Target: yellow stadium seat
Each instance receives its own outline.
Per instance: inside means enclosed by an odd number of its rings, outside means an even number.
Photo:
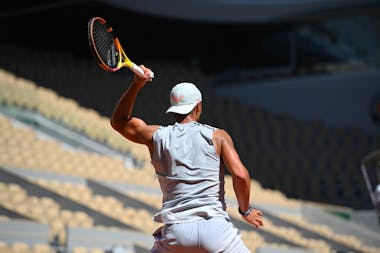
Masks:
[[[105,250],[100,248],[94,248],[90,249],[89,253],[105,253]]]
[[[12,249],[14,253],[30,253],[30,248],[26,243],[20,242],[16,242],[11,245],[11,249]]]
[[[86,248],[82,247],[75,247],[72,249],[72,253],[87,253],[90,251]]]
[[[37,244],[33,246],[33,251],[36,253],[53,253],[56,251],[49,246],[50,245],[41,244]]]

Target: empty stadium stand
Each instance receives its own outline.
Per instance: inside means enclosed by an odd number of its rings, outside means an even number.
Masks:
[[[373,190],[380,181],[380,85],[380,2],[376,0],[281,0],[254,1],[218,0],[201,1],[195,0],[169,1],[142,0],[74,1],[21,0],[17,1],[3,1],[0,10],[0,179],[0,253],[148,253],[153,243],[153,233],[160,225],[151,218],[162,206],[162,195],[147,148],[128,141],[111,128],[109,120],[115,104],[133,79],[128,68],[112,73],[104,72],[95,62],[88,47],[86,23],[92,15],[104,15],[118,32],[119,38],[135,62],[150,67],[156,76],[139,95],[134,113],[151,124],[171,124],[174,119],[164,113],[168,106],[170,89],[174,84],[184,81],[195,82],[202,91],[204,103],[201,122],[228,130],[235,142],[235,147],[251,175],[251,205],[264,212],[264,227],[257,229],[244,222],[240,215],[230,174],[225,175],[225,195],[228,213],[251,253],[380,253],[380,216]],[[338,103],[335,96],[331,92],[342,93],[346,103]],[[231,89],[241,93],[236,97],[231,96]]]
[[[19,235],[12,240],[12,231],[7,229],[0,235],[0,247],[6,252],[49,252],[64,249],[72,253],[92,253],[105,252],[117,244],[127,252],[147,252],[152,239],[151,234],[157,226],[150,217],[160,208],[160,192],[147,149],[129,142],[119,136],[111,129],[107,118],[94,109],[89,109],[51,89],[6,70],[0,70],[0,167],[0,177],[2,193],[0,199],[0,214],[6,218],[13,230],[17,230],[17,220],[22,219],[37,225],[33,229],[44,228],[44,241],[33,241]],[[211,106],[204,112],[209,124],[217,124],[229,130],[238,141],[236,145],[248,167],[253,167],[252,193],[254,206],[265,211],[265,227],[257,231],[243,222],[237,212],[230,177],[226,176],[226,195],[229,205],[228,211],[234,223],[241,230],[243,239],[253,252],[283,252],[379,252],[378,231],[350,221],[356,207],[365,207],[367,203],[365,185],[359,184],[360,176],[358,162],[367,151],[378,148],[379,142],[378,136],[367,136],[357,129],[330,129],[319,121],[303,121],[294,119],[288,115],[275,115],[259,107],[246,107],[235,100],[225,100],[215,96],[206,86],[208,78],[195,70],[191,71],[177,65],[174,73],[181,73],[181,77],[199,79]],[[153,122],[158,122],[166,104],[162,99],[168,92],[169,86],[163,85],[156,90],[149,86],[141,102],[147,105],[139,107],[146,109]],[[162,78],[159,82],[169,84],[181,78],[160,69]],[[237,111],[243,121],[226,121],[219,115],[234,115]],[[330,210],[340,210],[349,216],[347,221],[331,214]],[[95,75],[88,63],[83,63],[83,75]],[[26,73],[24,67],[15,63],[12,71]],[[43,82],[47,86],[54,85],[54,74]],[[25,76],[38,74],[37,63]],[[50,53],[38,59],[50,61]],[[77,233],[89,235],[79,239]],[[326,204],[319,206],[309,200]],[[58,61],[59,69],[66,69]],[[172,65],[167,63],[167,69],[173,69]],[[96,240],[102,236],[105,241]],[[74,77],[78,73],[72,69]],[[58,85],[64,90],[69,88]],[[165,63],[159,63],[162,69]]]
[[[236,146],[252,175],[267,187],[280,190],[288,196],[343,205],[349,205],[354,208],[370,208],[370,201],[360,173],[360,159],[368,153],[380,147],[380,135],[369,135],[356,128],[348,129],[330,128],[318,120],[312,121],[297,120],[285,114],[273,114],[259,107],[247,107],[233,99],[221,99],[211,92],[208,86],[212,79],[195,69],[186,69],[180,66],[172,66],[168,63],[159,63],[151,62],[152,68],[157,67],[157,79],[141,95],[136,106],[136,114],[144,116],[148,122],[156,123],[162,121],[166,124],[172,121],[163,114],[167,104],[163,98],[167,96],[171,84],[181,80],[192,80],[201,86],[207,99],[204,115],[205,123],[219,126],[228,130],[236,140]],[[131,157],[130,165],[149,166],[149,155],[144,147],[127,142],[110,128],[107,117],[102,115],[109,115],[111,109],[96,105],[99,95],[92,94],[87,102],[78,96],[85,93],[79,90],[85,88],[83,81],[65,74],[68,64],[57,62],[52,64],[60,66],[50,70],[63,78],[58,80],[52,77],[43,82],[48,88],[43,88],[28,80],[21,79],[8,72],[3,73],[5,82],[3,82],[2,103],[12,108],[23,108],[37,112],[44,117],[75,131],[82,132],[90,139],[106,144],[106,146],[117,150],[126,157]],[[78,74],[90,77],[101,76],[91,81],[98,93],[106,94],[116,102],[129,80],[127,75],[123,81],[119,75],[111,76],[99,71],[93,62],[83,62],[83,68],[78,69],[84,73]],[[25,77],[38,80],[38,62],[25,69],[26,63],[14,63],[13,71],[19,72],[18,67]],[[74,57],[67,54],[58,54],[54,59],[42,51],[32,51],[37,55],[41,54],[38,59],[45,61],[42,65],[52,65],[49,60],[65,59],[69,61]],[[51,88],[79,100],[84,104],[95,109],[79,110],[77,102],[67,98],[60,98]],[[341,175],[331,181],[325,171],[331,171],[333,175]],[[27,94],[34,98],[28,99],[19,98],[21,94]],[[12,48],[4,47],[4,54],[12,52]],[[103,83],[113,83],[113,89],[109,89]],[[28,54],[18,49],[17,54]],[[238,119],[227,121],[222,118],[234,118]],[[60,101],[53,106],[49,103]],[[62,82],[70,83],[70,88]],[[272,178],[273,171],[278,176]],[[92,124],[83,124],[84,120]],[[68,120],[68,115],[73,118],[73,120]],[[345,186],[354,185],[354,188]]]

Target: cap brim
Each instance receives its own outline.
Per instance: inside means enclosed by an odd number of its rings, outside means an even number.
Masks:
[[[167,113],[172,113],[183,114],[187,114],[191,112],[196,105],[198,103],[191,103],[193,104],[179,105],[175,106],[171,106],[166,112]]]

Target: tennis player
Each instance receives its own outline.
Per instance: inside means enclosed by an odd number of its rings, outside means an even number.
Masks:
[[[149,69],[142,65],[145,74],[144,78],[136,76],[128,89],[121,97],[115,107],[111,120],[112,127],[129,140],[133,142],[146,145],[150,151],[151,159],[160,184],[163,195],[162,209],[154,215],[154,220],[164,224],[154,232],[155,243],[151,250],[152,253],[165,252],[222,252],[239,253],[250,252],[241,239],[238,229],[231,223],[224,199],[224,165],[232,175],[234,189],[239,207],[239,211],[243,219],[257,228],[263,225],[262,211],[251,208],[249,204],[250,194],[250,179],[248,171],[241,161],[229,134],[224,130],[199,123],[202,112],[202,94],[194,84],[185,82],[176,85],[171,89],[170,100],[171,105],[167,112],[173,114],[176,120],[175,124],[166,126],[148,125],[140,118],[132,117],[133,110],[137,95],[147,82],[151,80],[149,76]]]

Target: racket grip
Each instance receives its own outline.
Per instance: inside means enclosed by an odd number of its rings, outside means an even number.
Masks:
[[[133,63],[131,67],[131,69],[133,72],[141,77],[144,77],[144,73],[143,69],[139,67],[139,66],[134,63]],[[151,78],[154,78],[154,73],[151,71],[149,74]]]

